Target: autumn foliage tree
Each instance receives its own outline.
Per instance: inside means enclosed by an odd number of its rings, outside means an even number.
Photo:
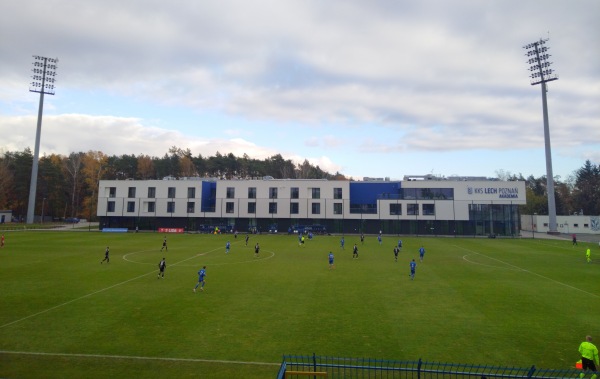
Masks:
[[[338,180],[345,180],[342,174],[330,175],[305,161],[302,165],[297,165],[278,154],[263,160],[253,159],[246,154],[241,157],[237,157],[231,153],[224,155],[218,152],[213,157],[194,156],[189,149],[182,149],[174,146],[162,157],[154,157],[147,155],[115,155],[109,156],[100,151],[74,152],[67,156],[54,154],[42,156],[39,161],[38,183],[35,214],[60,219],[68,217],[78,217],[93,220],[96,214],[98,198],[98,185],[100,180],[120,180],[131,179],[142,180],[161,179],[167,176],[178,178],[183,177],[218,178],[226,179],[237,178],[243,179],[270,176],[277,178],[304,178],[303,171],[308,171],[314,176]],[[21,152],[6,152],[0,155],[0,209],[10,209],[17,218],[24,218],[27,212],[30,179],[33,157],[29,148]]]
[[[173,146],[163,157],[144,155],[107,155],[99,151],[93,151],[72,153],[67,156],[54,154],[42,156],[39,161],[38,183],[35,214],[59,219],[72,216],[94,220],[98,199],[98,184],[100,180],[121,180],[130,179],[141,180],[162,179],[168,175],[175,178],[188,177],[228,179],[248,179],[268,176],[278,179],[311,179],[350,180],[340,173],[331,174],[305,160],[301,163],[296,163],[277,154],[261,160],[252,158],[245,154],[240,158],[230,153],[225,155],[218,152],[213,156],[207,157],[200,155],[194,156],[190,150]],[[582,211],[586,214],[600,214],[600,167],[587,160],[583,167],[575,171],[572,179],[566,182],[555,179],[555,193],[558,214],[569,214]],[[12,210],[14,216],[23,218],[27,212],[30,179],[33,157],[29,148],[21,152],[6,152],[0,155],[0,209]],[[501,170],[498,177],[503,180],[526,180],[527,204],[520,208],[523,214],[547,214],[546,177],[536,178],[532,176],[513,175]]]

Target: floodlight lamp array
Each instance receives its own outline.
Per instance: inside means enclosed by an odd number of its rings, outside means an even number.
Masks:
[[[540,39],[540,40],[522,47],[528,50],[525,56],[530,57],[526,63],[530,64],[529,70],[532,72],[530,76],[531,81],[531,85],[533,85],[558,79],[557,75],[553,74],[553,70],[549,68],[552,63],[547,61],[551,55],[547,53],[550,48],[543,46],[549,39]]]
[[[35,55],[34,58],[33,67],[32,71],[34,75],[32,77],[33,80],[30,84],[29,92],[35,92],[53,95],[55,94],[55,85],[56,79],[55,79],[58,60],[57,58],[48,58]]]

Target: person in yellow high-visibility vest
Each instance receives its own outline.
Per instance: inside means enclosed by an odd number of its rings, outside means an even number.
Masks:
[[[579,347],[579,351],[581,355],[582,365],[583,372],[580,374],[580,378],[584,378],[586,370],[589,370],[593,372],[591,379],[596,379],[597,377],[596,371],[597,373],[596,365],[600,366],[598,351],[597,347],[592,343],[592,337],[588,335],[585,341],[581,343]]]
[[[587,263],[591,263],[591,250],[589,247],[586,251],[586,255]]]

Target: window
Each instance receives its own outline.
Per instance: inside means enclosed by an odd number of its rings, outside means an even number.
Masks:
[[[187,202],[187,213],[194,213],[195,211],[195,202],[191,201],[193,202]]]
[[[333,210],[334,214],[339,215],[343,214],[343,204],[341,203],[334,203],[333,206]]]
[[[423,204],[422,207],[423,211],[423,215],[435,215],[435,204]]]
[[[377,205],[375,204],[362,204],[350,203],[349,208],[349,213],[352,214],[377,214]]]
[[[194,187],[188,187],[187,190],[187,198],[190,199],[195,198],[195,193],[196,188]]]
[[[175,198],[176,196],[176,188],[174,187],[168,187],[168,193],[167,197],[170,198]]]
[[[148,198],[155,198],[156,196],[156,187],[149,187],[148,190]]]
[[[135,212],[135,202],[133,201],[128,201],[127,204],[127,212]]]
[[[273,202],[269,203],[269,214],[277,214],[277,204],[278,203]]]
[[[402,215],[402,205],[400,204],[389,204],[390,206],[390,215]]]
[[[272,199],[277,199],[278,192],[276,187],[270,187],[269,190],[269,198]]]
[[[109,197],[112,198],[116,197],[116,187],[109,187]]]
[[[233,187],[227,187],[226,192],[226,198],[229,199],[234,199],[235,197],[235,188]]]
[[[167,202],[167,213],[174,213],[175,211],[175,202]]]
[[[312,214],[320,214],[320,208],[321,204],[319,203],[312,203],[311,210],[312,210]]]
[[[155,202],[148,202],[147,211],[148,212],[155,212]]]
[[[290,214],[299,214],[299,203],[292,202],[291,204],[290,202]]]
[[[342,199],[342,188],[335,188],[334,187],[333,192],[334,199]]]
[[[311,189],[312,195],[312,199],[320,199],[320,188],[313,188]]]
[[[248,198],[251,199],[256,199],[256,187],[249,187],[248,190]]]
[[[136,194],[136,187],[128,187],[128,198],[135,198]]]
[[[226,213],[234,213],[234,202],[226,202]]]
[[[293,199],[299,199],[299,188],[297,187],[291,187],[290,190],[290,198]]]
[[[414,200],[415,199],[427,199],[446,200],[450,200],[454,199],[454,189],[450,188],[403,188],[401,198],[406,199]]]
[[[254,202],[249,202],[248,205],[248,209],[247,213],[250,214],[255,214],[256,212],[256,203]]]
[[[113,201],[108,201],[107,206],[107,212],[115,212],[115,202]]]
[[[417,204],[407,204],[407,215],[419,215],[419,205]]]

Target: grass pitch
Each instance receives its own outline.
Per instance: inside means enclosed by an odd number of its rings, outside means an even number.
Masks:
[[[385,235],[380,246],[375,236],[367,236],[362,246],[357,236],[346,236],[345,250],[340,247],[340,236],[317,236],[299,248],[296,236],[251,235],[247,247],[242,233],[235,240],[232,235],[167,235],[168,251],[160,251],[164,235],[156,233],[120,234],[74,231],[30,231],[6,233],[6,245],[0,251],[3,268],[0,278],[0,378],[54,378],[75,377],[98,378],[193,378],[275,378],[283,354],[306,354],[400,360],[418,360],[520,367],[567,368],[579,359],[577,347],[587,333],[600,340],[600,264],[585,262],[585,248],[592,248],[592,257],[600,261],[598,246],[559,240],[428,238],[402,237],[403,247],[396,263],[392,251],[399,237]],[[207,265],[206,291],[193,294],[199,268]],[[167,264],[165,279],[157,279],[158,263],[165,256]],[[409,261],[415,257],[418,265],[415,281],[409,279]],[[335,255],[335,269],[330,271],[327,256],[331,250]],[[110,246],[110,264],[101,264],[106,246]],[[417,250],[422,244],[426,250],[424,261],[420,263]],[[359,259],[352,259],[352,244],[358,243]],[[254,243],[261,244],[260,257],[254,258]],[[232,241],[231,253],[225,254],[225,241]]]

